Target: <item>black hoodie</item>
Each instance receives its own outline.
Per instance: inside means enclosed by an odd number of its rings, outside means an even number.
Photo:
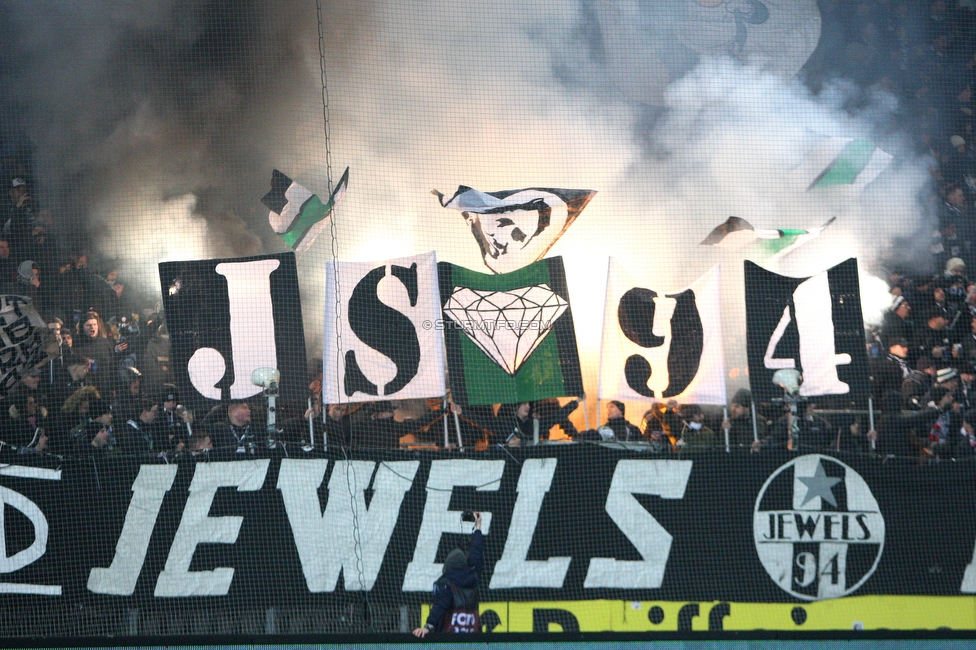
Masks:
[[[472,536],[471,544],[467,557],[466,566],[460,569],[449,569],[434,583],[433,596],[433,604],[426,625],[431,631],[439,631],[448,613],[454,609],[454,599],[452,585],[459,587],[463,590],[472,590],[474,594],[474,610],[477,611],[477,593],[478,583],[483,564],[484,548],[484,538],[481,530],[475,530]]]

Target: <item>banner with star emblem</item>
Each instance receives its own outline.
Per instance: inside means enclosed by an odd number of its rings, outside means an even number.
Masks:
[[[473,523],[461,521],[462,510],[480,510],[490,526],[484,550],[481,621],[486,632],[545,632],[556,622],[561,631],[699,635],[714,639],[720,631],[773,630],[794,635],[845,630],[861,638],[871,630],[956,635],[976,630],[976,492],[970,452],[919,469],[917,457],[826,451],[799,455],[779,449],[672,455],[620,444],[565,444],[539,447],[497,448],[460,456],[436,451],[331,449],[318,455],[267,449],[233,460],[186,454],[174,463],[118,452],[109,457],[12,454],[0,473],[4,517],[0,524],[8,550],[0,582],[8,616],[1,633],[8,647],[39,647],[38,636],[80,638],[98,631],[130,635],[131,618],[118,612],[139,609],[139,621],[155,622],[206,602],[207,616],[180,618],[178,633],[199,635],[177,644],[170,630],[143,624],[137,646],[227,644],[214,620],[250,630],[264,624],[267,609],[294,617],[345,615],[363,630],[371,622],[378,633],[397,633],[400,616],[365,618],[348,603],[368,598],[377,612],[429,606],[431,583],[442,575],[449,551],[473,531]],[[835,422],[846,429],[859,415],[834,413]],[[44,626],[23,612],[45,612]],[[87,615],[77,615],[82,597]]]
[[[435,397],[445,395],[443,337],[439,327],[440,311],[435,252],[379,262],[328,263],[326,273],[326,310],[323,358],[323,399],[328,403]]]
[[[856,259],[852,258],[828,270],[808,278],[794,278],[771,272],[749,261],[745,261],[745,283],[747,350],[750,384],[754,399],[764,401],[784,397],[783,388],[772,379],[777,370],[790,369],[799,371],[802,378],[798,394],[801,398],[824,396],[845,396],[852,404],[865,405],[869,393],[868,370]]]
[[[608,275],[599,379],[599,399],[635,400],[676,399],[684,403],[725,405],[726,401],[720,294],[720,268],[716,266],[685,289],[673,292],[658,292],[642,286],[615,260],[611,257]]]
[[[875,571],[881,559],[886,537],[885,521],[878,502],[864,478],[844,462],[826,455],[808,454],[789,461],[776,470],[765,483],[757,498],[754,513],[754,539],[760,560],[769,575],[781,589],[801,600],[812,601],[846,596],[856,591]]]
[[[438,264],[444,330],[451,391],[454,400],[461,404],[477,405],[531,401],[549,397],[582,396],[583,388],[574,327],[562,257],[545,259],[510,273],[495,275],[482,274],[448,263]]]

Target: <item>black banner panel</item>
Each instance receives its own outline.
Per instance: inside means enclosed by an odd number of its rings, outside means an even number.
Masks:
[[[846,402],[862,409],[867,402],[869,389],[857,261],[852,258],[812,277],[796,278],[777,274],[749,261],[744,262],[749,380],[753,396],[760,401],[783,399],[783,389],[774,377],[777,370],[793,369],[801,374],[798,396],[806,398],[837,395],[836,403]]]
[[[172,340],[172,362],[176,381],[186,402],[197,407],[211,409],[221,400],[250,398],[261,392],[262,387],[254,383],[253,372],[263,369],[277,369],[281,373],[279,390],[282,397],[304,399],[307,368],[300,295],[295,253],[284,253],[243,258],[169,262],[159,263],[159,275],[167,326]]]
[[[493,451],[473,456],[395,452],[379,455],[276,457],[229,462],[188,461],[170,464],[137,464],[115,459],[5,466],[0,472],[3,548],[0,566],[0,597],[11,607],[98,611],[137,610],[151,614],[184,602],[215,612],[255,608],[324,607],[368,598],[374,607],[392,611],[426,604],[449,550],[467,545],[472,524],[461,520],[463,509],[483,512],[487,556],[480,591],[483,624],[492,631],[656,631],[756,629],[819,630],[946,628],[976,630],[976,464],[951,463],[922,467],[867,458],[810,454],[702,454],[663,460],[639,451],[588,445]]]

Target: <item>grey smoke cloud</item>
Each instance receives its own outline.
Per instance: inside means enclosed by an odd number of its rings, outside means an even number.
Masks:
[[[161,0],[147,3],[111,2],[18,2],[5,5],[4,40],[15,45],[5,86],[26,109],[22,126],[36,144],[38,193],[73,240],[117,261],[131,283],[149,291],[155,284],[152,264],[161,259],[192,255],[239,255],[259,252],[273,238],[262,225],[254,202],[280,153],[294,149],[296,110],[309,83],[304,49],[315,46],[314,30],[308,31],[307,6],[299,2],[270,7],[258,2],[217,2]]]
[[[550,254],[565,256],[588,392],[594,391],[607,258],[612,255],[653,289],[683,288],[717,262],[723,263],[727,300],[728,367],[744,367],[740,256],[699,248],[705,234],[731,214],[746,218],[759,227],[814,227],[836,214],[838,223],[783,265],[783,272],[812,273],[854,254],[867,266],[898,235],[912,235],[927,226],[926,207],[915,198],[927,179],[925,165],[888,133],[882,143],[897,161],[859,196],[840,188],[806,194],[788,186],[788,173],[803,157],[811,133],[875,137],[891,110],[891,98],[880,97],[857,116],[844,111],[845,88],[839,84],[814,97],[793,76],[816,45],[820,22],[814,0],[685,0],[663,3],[585,1],[578,4],[510,2],[367,3],[345,0],[324,6],[334,175],[351,166],[349,190],[335,216],[340,260],[378,260],[436,250],[440,259],[482,270],[479,248],[458,213],[440,208],[430,189],[452,192],[459,183],[487,191],[534,186],[593,188],[600,192]],[[61,217],[147,290],[154,288],[157,261],[282,251],[259,202],[275,166],[316,193],[327,194],[314,3],[177,2],[21,3],[8,7],[4,31],[18,35],[14,52],[22,63],[9,79],[29,111],[43,191]],[[300,262],[310,355],[321,342],[325,263],[332,254],[324,235]],[[759,3],[770,15],[759,21]]]
[[[705,57],[725,56],[789,79],[798,72],[816,48],[820,33],[820,17],[815,0],[678,0],[653,4],[636,0],[593,0],[585,3],[585,28],[578,32],[588,44],[588,49],[564,51],[565,67],[578,78],[585,78],[588,84],[598,83],[631,100],[654,106],[665,104],[664,94],[668,84],[681,78]]]

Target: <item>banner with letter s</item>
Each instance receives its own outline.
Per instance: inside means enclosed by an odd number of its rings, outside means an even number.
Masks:
[[[326,308],[323,359],[323,400],[328,403],[435,397],[445,395],[443,333],[440,324],[440,303],[435,252],[379,262],[329,262],[326,276]]]

